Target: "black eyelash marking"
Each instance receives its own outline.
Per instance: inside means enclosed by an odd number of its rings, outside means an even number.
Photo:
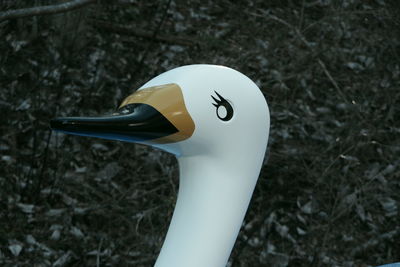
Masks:
[[[227,102],[226,99],[221,96],[218,92],[214,91],[219,98],[219,100],[215,98],[215,97],[211,95],[211,96],[216,103],[213,103],[214,106],[217,107],[220,105],[222,104],[220,103]]]
[[[212,95],[211,94],[212,99],[217,103],[212,103],[212,105],[216,107],[216,111],[217,117],[221,120],[225,121],[229,121],[233,116],[233,109],[229,102],[217,92],[215,91],[214,91],[216,95],[217,95],[219,99],[218,99]],[[226,116],[224,117],[220,117],[218,113],[218,109],[220,106],[224,106],[227,112]]]

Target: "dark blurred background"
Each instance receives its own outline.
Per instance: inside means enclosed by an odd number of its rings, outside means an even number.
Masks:
[[[244,223],[229,262],[231,267],[274,266],[371,266],[400,260],[400,114],[400,3],[395,0],[271,0],[207,1],[195,0],[141,1],[137,0],[93,1],[78,8],[57,14],[6,18],[6,11],[66,3],[58,0],[0,1],[0,265],[5,266],[152,266],[161,247],[175,203],[178,184],[177,162],[171,155],[144,146],[51,133],[48,121],[56,116],[97,115],[112,112],[123,98],[154,76],[177,66],[198,63],[222,64],[236,69],[247,75],[259,85],[268,101],[271,112],[271,130],[268,155]]]

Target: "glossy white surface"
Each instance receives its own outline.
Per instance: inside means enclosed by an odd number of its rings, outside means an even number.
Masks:
[[[186,106],[195,124],[195,131],[189,139],[178,143],[156,145],[157,147],[175,154],[178,158],[180,173],[180,181],[178,199],[167,235],[155,267],[225,267],[249,204],[262,164],[269,134],[269,110],[264,97],[258,87],[246,76],[230,68],[212,65],[190,65],[168,71],[147,82],[142,88],[171,83],[177,83],[182,90]],[[231,104],[235,113],[229,121],[222,121],[218,117],[212,96],[216,97],[215,90]]]

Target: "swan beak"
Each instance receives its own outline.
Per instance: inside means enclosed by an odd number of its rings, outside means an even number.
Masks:
[[[186,108],[181,88],[176,84],[167,84],[142,89],[135,92],[124,100],[117,111],[110,116],[94,117],[64,117],[51,120],[50,125],[51,129],[57,131],[69,134],[132,142],[156,144],[171,143],[182,141],[190,137],[194,133],[195,125],[189,113]]]

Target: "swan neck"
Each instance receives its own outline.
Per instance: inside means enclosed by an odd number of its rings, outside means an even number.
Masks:
[[[169,229],[161,251],[155,267],[225,267],[239,231],[247,209],[261,168],[262,160],[256,160],[249,164],[231,164],[212,157],[198,156],[178,158],[180,170],[180,181],[177,201]]]

